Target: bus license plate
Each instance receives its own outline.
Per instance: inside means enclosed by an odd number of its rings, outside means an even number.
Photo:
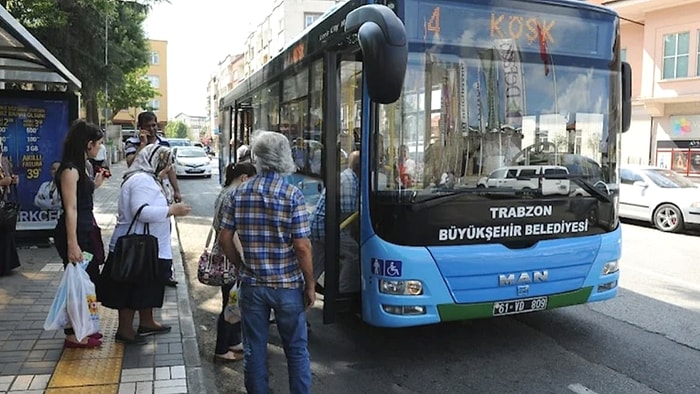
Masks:
[[[508,301],[496,302],[493,305],[493,316],[499,316],[544,310],[547,308],[548,298],[546,297],[535,297],[537,298],[521,299]]]

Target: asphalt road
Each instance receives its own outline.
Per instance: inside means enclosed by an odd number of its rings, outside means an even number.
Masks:
[[[697,256],[698,235],[692,234],[664,234],[648,226],[625,223],[623,227],[623,257],[620,295],[611,301],[531,314],[403,329],[383,329],[368,326],[353,316],[346,316],[334,325],[322,325],[320,300],[310,313],[310,350],[312,355],[313,391],[319,393],[660,393],[699,393],[700,389],[700,268]],[[180,183],[184,199],[193,206],[192,215],[179,220],[178,229],[190,281],[189,285],[204,371],[212,385],[211,392],[230,393],[243,392],[242,363],[216,364],[212,362],[217,318],[221,305],[219,289],[202,285],[196,281],[196,266],[210,226],[214,200],[220,189],[215,175],[210,179],[182,179]],[[273,324],[269,347],[270,385],[274,393],[288,393],[286,366],[280,339]]]

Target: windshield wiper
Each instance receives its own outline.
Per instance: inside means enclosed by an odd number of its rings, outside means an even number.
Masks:
[[[416,203],[417,194],[413,196],[413,204],[409,207],[413,211],[419,211],[423,209],[430,208],[456,199],[465,194],[491,195],[496,194],[506,194],[511,195],[515,193],[524,194],[523,191],[510,188],[462,188],[458,189],[436,189],[431,192],[434,194],[440,194],[433,196],[424,196],[426,199]]]
[[[600,201],[608,203],[612,203],[613,201],[608,188],[606,184],[602,181],[598,181],[594,184],[591,183],[583,179],[580,175],[568,174],[551,174],[547,175],[544,175],[543,179],[564,179],[569,180],[579,186],[591,195]],[[605,188],[605,192],[595,185],[602,184]]]

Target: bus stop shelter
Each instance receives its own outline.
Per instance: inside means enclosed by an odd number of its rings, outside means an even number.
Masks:
[[[0,81],[6,83],[22,83],[47,84],[65,86],[66,90],[78,93],[82,83],[52,54],[33,36],[4,8],[0,6]]]
[[[51,231],[55,226],[60,210],[60,200],[56,209],[35,203],[35,198],[42,184],[53,180],[50,165],[61,158],[63,141],[71,122],[78,117],[80,81],[40,42],[5,9],[0,5],[0,137],[3,142],[3,156],[9,159],[13,172],[20,177],[17,189],[10,197],[20,202],[17,231]]]

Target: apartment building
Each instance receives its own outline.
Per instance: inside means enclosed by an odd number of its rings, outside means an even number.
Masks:
[[[219,126],[218,111],[218,102],[241,81],[251,75],[280,52],[304,30],[312,24],[339,1],[335,0],[275,0],[270,10],[250,33],[245,42],[243,54],[227,56],[223,61],[219,63],[217,71],[211,76],[207,89],[207,114],[211,130],[217,131]]]
[[[245,76],[251,75],[282,50],[286,45],[294,40],[298,35],[339,1],[333,0],[275,0],[270,11],[249,35],[245,43]]]
[[[167,82],[167,41],[163,40],[149,40],[150,53],[149,54],[149,65],[147,77],[151,84],[160,94],[149,103],[149,107],[154,108],[153,112],[157,115],[160,129],[164,129],[168,119],[168,112],[167,99],[168,95]],[[136,116],[144,109],[138,108],[131,108],[122,110],[112,119],[112,123],[116,125],[121,125],[126,128],[130,128],[134,126],[136,122]]]
[[[173,118],[175,121],[179,121],[183,123],[188,127],[189,133],[188,138],[192,141],[199,142],[202,137],[204,137],[204,134],[207,130],[207,118],[204,116],[195,116],[186,114],[181,112]]]
[[[652,164],[668,168],[690,177],[700,177],[700,0],[594,0],[593,2],[614,9],[621,16],[621,45],[623,59],[630,63],[633,71],[633,119],[631,129],[623,135],[622,162]]]
[[[212,130],[214,135],[218,134],[219,123],[218,114],[218,110],[219,100],[229,92],[243,79],[244,71],[244,57],[242,53],[235,55],[227,55],[218,65],[218,69],[211,77],[207,86],[207,102],[206,107],[209,130]]]

